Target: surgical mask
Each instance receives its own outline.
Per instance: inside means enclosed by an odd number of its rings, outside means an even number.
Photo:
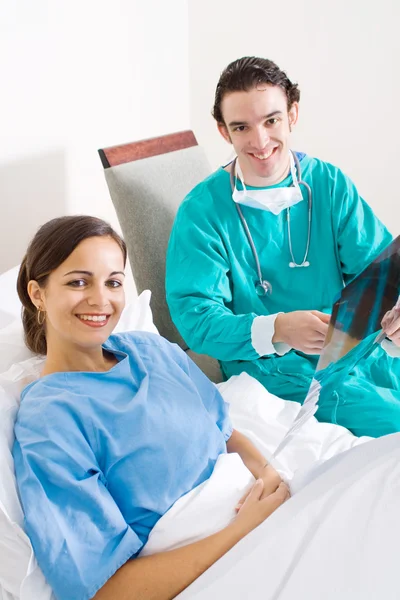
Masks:
[[[257,209],[269,211],[276,215],[286,208],[288,208],[303,200],[302,194],[298,183],[294,161],[292,153],[289,153],[290,163],[290,168],[293,184],[288,187],[277,187],[262,189],[246,189],[244,182],[244,178],[237,159],[236,164],[236,175],[241,181],[243,189],[238,191],[235,181],[235,186],[232,195],[233,200],[237,203]]]

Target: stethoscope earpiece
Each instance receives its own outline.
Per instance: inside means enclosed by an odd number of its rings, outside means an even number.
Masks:
[[[303,263],[299,264],[296,263],[292,261],[288,263],[290,268],[295,268],[308,267],[310,266],[310,262],[308,261],[304,261]]]

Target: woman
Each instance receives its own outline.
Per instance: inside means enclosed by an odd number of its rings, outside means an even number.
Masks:
[[[26,519],[26,527],[39,563],[57,598],[61,600],[154,598],[160,600],[174,597],[266,518],[289,497],[289,491],[276,472],[248,440],[232,428],[225,403],[217,390],[178,347],[155,335],[135,332],[110,336],[124,308],[124,275],[126,248],[122,239],[104,221],[88,216],[70,216],[52,220],[39,229],[28,249],[19,273],[18,291],[23,307],[23,322],[27,347],[46,358],[41,377],[23,390],[15,431],[14,457],[17,479]],[[257,480],[250,493],[240,506],[236,519],[224,529],[200,541],[172,551],[136,558],[159,518],[183,495],[209,478],[219,454],[236,451]]]

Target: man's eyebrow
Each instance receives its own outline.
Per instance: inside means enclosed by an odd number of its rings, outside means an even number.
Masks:
[[[86,275],[90,277],[93,276],[93,272],[82,270],[72,270],[64,275],[64,277],[73,274],[77,274]],[[121,275],[125,276],[125,273],[121,271],[112,271],[109,276]]]
[[[282,113],[282,111],[276,110],[262,117],[262,120],[265,120],[273,117],[274,116],[283,114]],[[229,127],[235,127],[244,125],[248,125],[246,121],[233,121],[228,124]]]

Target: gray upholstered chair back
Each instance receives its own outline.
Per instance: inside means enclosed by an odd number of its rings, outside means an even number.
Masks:
[[[178,207],[186,195],[194,186],[211,173],[211,169],[204,152],[198,145],[193,133],[188,131],[99,150],[108,186],[128,249],[129,259],[138,293],[149,288],[152,292],[151,305],[155,324],[161,334],[169,340],[177,343],[186,351],[187,346],[172,323],[165,297],[165,256],[171,229]],[[219,369],[215,360],[212,365],[209,358],[208,366],[204,367],[203,360],[195,360],[213,380],[220,379]]]

